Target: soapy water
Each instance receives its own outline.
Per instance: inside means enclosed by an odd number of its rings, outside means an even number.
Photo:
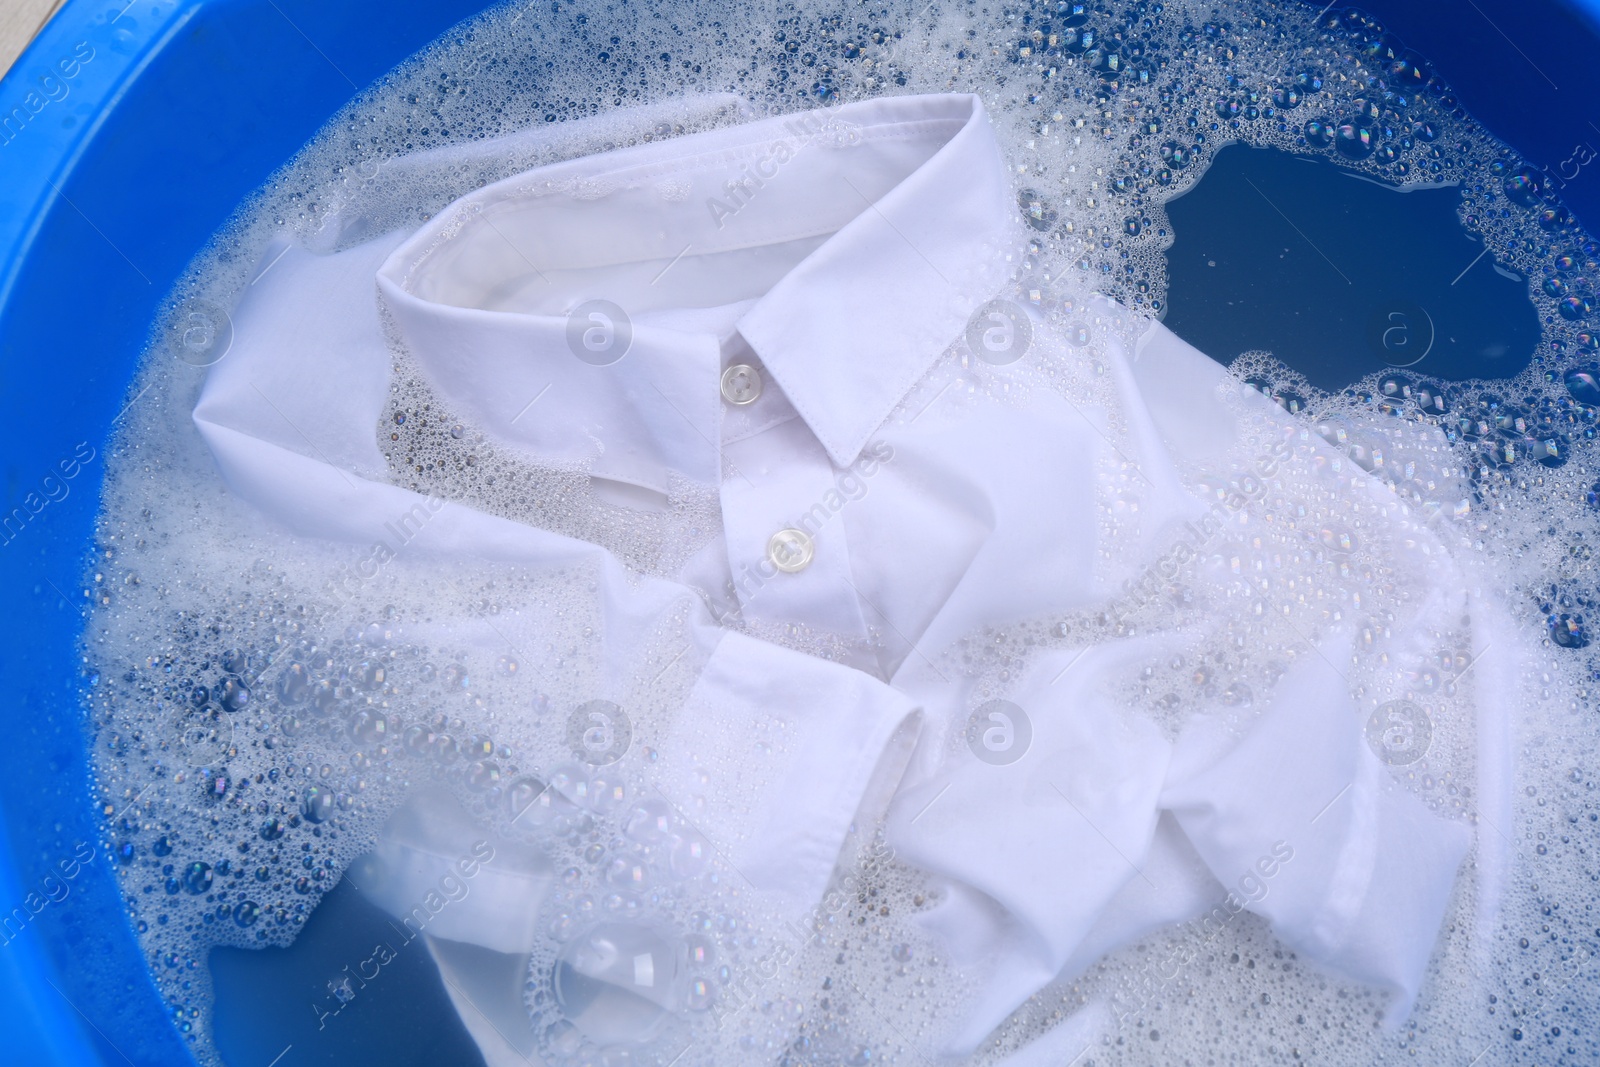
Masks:
[[[1242,729],[1278,677],[1315,636],[1346,620],[1361,636],[1347,676],[1371,708],[1365,737],[1377,756],[1438,815],[1471,823],[1514,856],[1493,922],[1474,911],[1486,875],[1476,851],[1464,867],[1420,1001],[1405,1020],[1386,1020],[1379,994],[1306,965],[1248,911],[1156,933],[1039,992],[975,1054],[990,1063],[1037,1039],[1063,1062],[1368,1062],[1410,1054],[1426,1062],[1580,1062],[1594,1058],[1596,770],[1593,542],[1600,530],[1593,438],[1600,393],[1595,297],[1600,249],[1551,194],[1545,179],[1477,125],[1423,60],[1357,12],[1265,4],[764,6],[503,6],[462,25],[353,102],[220,233],[173,295],[132,391],[148,391],[112,442],[91,580],[89,728],[106,835],[151,972],[200,1062],[216,1062],[206,955],[213,946],[285,946],[341,876],[365,886],[385,875],[367,854],[385,819],[416,789],[446,789],[499,847],[523,850],[555,874],[523,992],[536,1054],[546,1062],[731,1063],[922,1063],[967,990],[910,920],[938,897],[864,819],[853,831],[829,892],[801,924],[777,919],[696,827],[697,796],[667,797],[646,787],[653,744],[695,677],[672,623],[656,637],[643,683],[608,708],[591,704],[598,674],[589,575],[473,566],[408,568],[404,522],[393,541],[357,553],[286,537],[229,497],[189,419],[206,367],[228,357],[231,306],[287,239],[327,252],[422,222],[467,191],[542,163],[742,120],[887,94],[970,90],[984,97],[1033,236],[1010,295],[1041,317],[1081,328],[1063,352],[1033,351],[1039,386],[1101,397],[1083,294],[1098,290],[1145,315],[1165,312],[1166,202],[1193,186],[1218,148],[1235,141],[1309,154],[1391,184],[1454,183],[1461,222],[1502,268],[1523,275],[1543,332],[1526,370],[1505,381],[1438,381],[1401,345],[1388,370],[1327,393],[1264,352],[1212,353],[1297,420],[1306,437],[1284,449],[1273,426],[1247,418],[1246,456],[1277,457],[1294,476],[1271,483],[1196,462],[1184,477],[1217,500],[1306,517],[1320,547],[1202,528],[1173,557],[1184,570],[1146,575],[1109,612],[1028,622],[929,653],[988,686],[990,703],[950,742],[1002,766],[1028,729],[1025,709],[1002,707],[1006,681],[1043,648],[1161,631],[1185,634],[1183,646],[1123,681],[1123,704],[1173,731],[1193,706],[1221,701]],[[599,543],[638,572],[669,575],[721,529],[715,499],[675,490],[657,512],[617,508],[594,496],[584,471],[538,467],[496,446],[446,407],[398,350],[390,400],[376,432],[393,483]],[[1503,716],[1516,771],[1507,811],[1478,809],[1471,713],[1477,647],[1464,621],[1404,633],[1435,573],[1415,545],[1442,543],[1473,582],[1504,598],[1532,651],[1519,705]],[[1334,494],[1304,443],[1315,436],[1348,461],[1339,477],[1376,478],[1411,509],[1416,537],[1367,538],[1372,500]],[[1406,641],[1426,646],[1406,691],[1365,693],[1365,674]],[[936,370],[980,397],[998,381],[963,348]],[[581,134],[563,124],[644,103],[656,110]],[[432,616],[481,619],[481,640],[430,628]],[[758,635],[826,655],[823,639],[795,629]],[[1106,498],[1102,523],[1115,530],[1129,501]],[[449,901],[419,900],[418,930]],[[1223,888],[1257,900],[1271,880]],[[354,993],[331,980],[325,1013]]]

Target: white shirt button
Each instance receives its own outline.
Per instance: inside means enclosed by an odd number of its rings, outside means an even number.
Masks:
[[[723,373],[720,384],[722,396],[730,405],[743,406],[753,403],[761,395],[763,383],[760,373],[754,366],[741,363],[729,366]]]
[[[811,562],[814,556],[814,542],[810,535],[803,530],[787,528],[779,531],[772,535],[767,547],[768,556],[778,569],[786,573],[796,573],[806,568]]]

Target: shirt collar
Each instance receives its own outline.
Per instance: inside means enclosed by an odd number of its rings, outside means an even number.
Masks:
[[[914,383],[961,333],[969,315],[1004,283],[1016,239],[1006,171],[985,111],[975,95],[888,97],[682,136],[543,167],[491,185],[452,204],[396,250],[378,273],[379,293],[396,335],[437,389],[491,435],[555,461],[583,462],[596,474],[667,491],[675,476],[708,486],[720,482],[721,354],[741,334],[837,465],[847,466]]]

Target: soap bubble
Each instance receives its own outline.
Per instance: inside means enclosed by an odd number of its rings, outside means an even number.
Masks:
[[[484,760],[474,761],[468,765],[466,775],[469,788],[477,792],[485,792],[498,785],[501,775],[499,767],[494,761]]]
[[[1022,212],[1024,221],[1032,228],[1046,232],[1052,228],[1058,217],[1055,209],[1048,204],[1040,193],[1032,189],[1022,189],[1017,195],[1017,202]]]
[[[513,822],[520,818],[546,789],[546,784],[533,777],[523,777],[516,780],[506,791],[506,801],[511,811]]]
[[[169,735],[176,737],[185,761],[192,766],[204,766],[227,756],[234,746],[235,727],[233,718],[222,715],[216,708],[180,708],[170,718]]]
[[[203,862],[194,862],[185,869],[182,881],[183,887],[190,895],[201,895],[211,888],[213,880],[212,866]]]
[[[588,768],[574,763],[564,763],[552,769],[549,775],[549,786],[575,805],[586,805],[590,798],[590,780]]]
[[[598,813],[609,813],[621,810],[631,797],[626,781],[609,771],[600,771],[592,776],[589,785],[588,801],[591,808]]]
[[[711,857],[711,848],[709,840],[692,828],[688,828],[677,837],[672,846],[670,857],[670,869],[676,877],[684,879],[696,877],[706,869]]]
[[[507,792],[513,816],[512,825],[531,828],[568,826],[580,810],[566,795],[554,788],[548,788],[536,778],[527,777],[516,780]]]
[[[678,955],[669,942],[649,928],[629,923],[603,923],[576,937],[563,946],[554,966],[552,982],[557,1002],[565,1018],[601,1049],[620,1044],[641,1044],[657,1036],[679,1003]]]
[[[251,691],[240,678],[230,675],[223,678],[213,691],[215,697],[225,711],[232,713],[240,710],[248,704],[251,696]]]
[[[1543,191],[1542,177],[1538,171],[1528,166],[1521,166],[1503,179],[1502,189],[1508,200],[1525,207],[1532,207],[1540,201]]]
[[[711,985],[705,979],[696,978],[689,983],[685,997],[685,1006],[692,1011],[700,1012],[710,1008],[715,998],[715,994]]]
[[[1336,150],[1347,159],[1358,161],[1365,159],[1372,155],[1377,146],[1377,132],[1371,127],[1348,121],[1338,125],[1333,134],[1333,140]]]
[[[305,703],[311,696],[312,681],[306,666],[298,662],[291,662],[279,678],[275,687],[280,701],[287,706],[295,706]]]
[[[204,798],[210,800],[221,800],[227,795],[228,789],[232,781],[226,768],[219,767],[215,768],[208,767],[201,769],[198,775],[201,793]]]
[[[694,967],[708,967],[713,964],[716,958],[715,944],[713,940],[701,934],[691,934],[685,938],[686,956],[689,966]]]
[[[335,800],[332,791],[320,786],[310,786],[303,791],[301,805],[301,814],[307,820],[314,823],[320,823],[330,817],[334,810]]]
[[[644,863],[635,858],[619,856],[611,859],[605,869],[604,877],[607,883],[615,887],[637,891],[647,888],[650,880],[648,870]]]
[[[1314,147],[1324,148],[1332,144],[1334,137],[1334,127],[1324,119],[1313,119],[1307,121],[1303,128],[1303,134],[1308,144]]]
[[[398,729],[398,718],[363,708],[349,720],[349,732],[352,739],[363,745],[375,745],[395,736]]]
[[[1570,649],[1581,649],[1588,646],[1589,640],[1582,616],[1565,613],[1557,613],[1549,616],[1547,626],[1551,640],[1560,647]]]
[[[1574,367],[1567,370],[1563,376],[1564,383],[1571,397],[1579,403],[1589,406],[1600,406],[1600,377],[1594,364],[1581,367]]]
[[[632,809],[625,823],[625,834],[632,839],[646,844],[668,840],[672,832],[673,822],[671,808],[663,801],[651,798],[640,802]]]

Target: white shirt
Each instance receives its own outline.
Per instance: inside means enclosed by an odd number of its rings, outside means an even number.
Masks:
[[[1417,994],[1460,863],[1473,838],[1464,822],[1438,817],[1389,773],[1363,735],[1370,708],[1337,667],[1359,652],[1359,612],[1325,618],[1275,686],[1257,688],[1249,715],[1202,696],[1177,724],[1129,712],[1121,686],[1205,636],[1204,614],[1164,629],[1147,619],[1173,575],[1220,599],[1308,502],[1344,501],[1362,516],[1361,544],[1390,556],[1418,591],[1392,623],[1391,689],[1437,650],[1405,634],[1466,628],[1476,649],[1492,642],[1490,613],[1416,507],[1170,333],[1102,299],[1027,298],[1017,281],[1033,264],[1002,154],[976,96],[879,98],[804,117],[766,119],[544,165],[464,196],[421,227],[327,255],[287,249],[236,309],[234,349],[211,372],[194,416],[232,491],[303,537],[368,546],[426,497],[392,482],[376,437],[398,351],[464,422],[533,464],[588,472],[594,509],[702,499],[720,515],[720,531],[640,575],[602,546],[455,503],[435,504],[405,547],[408,565],[456,558],[593,573],[605,698],[622,704],[641,674],[667,668],[652,635],[681,615],[693,687],[663,725],[650,779],[668,796],[702,795],[695,826],[741,874],[799,916],[819,898],[875,775],[897,785],[887,819],[888,844],[944,888],[921,921],[982,990],[942,1040],[945,1051],[968,1052],[1029,995],[1149,931],[1215,910],[1230,892],[1311,959],[1392,992],[1401,1016]],[[525,862],[494,889],[451,910],[433,936],[514,953],[532,951],[547,873]],[[410,808],[386,837],[393,875],[373,896],[399,913],[432,875],[427,809]],[[1269,487],[1236,508],[1205,488],[1243,472]],[[754,367],[760,395],[736,405],[720,385],[731,366]],[[1026,709],[1020,755],[1016,722],[973,715],[997,698]],[[1016,640],[1005,672],[973,647]],[[971,721],[995,743],[988,761],[965,739]],[[1326,541],[1305,549],[1338,565],[1338,530]],[[1082,623],[1108,610],[1133,636]],[[466,617],[436,625],[461,637],[482,628]],[[782,743],[758,749],[770,722],[782,722]],[[784,563],[809,542],[810,562],[788,573]],[[729,387],[737,400],[751,392],[747,373]],[[780,530],[807,535],[773,549]]]

